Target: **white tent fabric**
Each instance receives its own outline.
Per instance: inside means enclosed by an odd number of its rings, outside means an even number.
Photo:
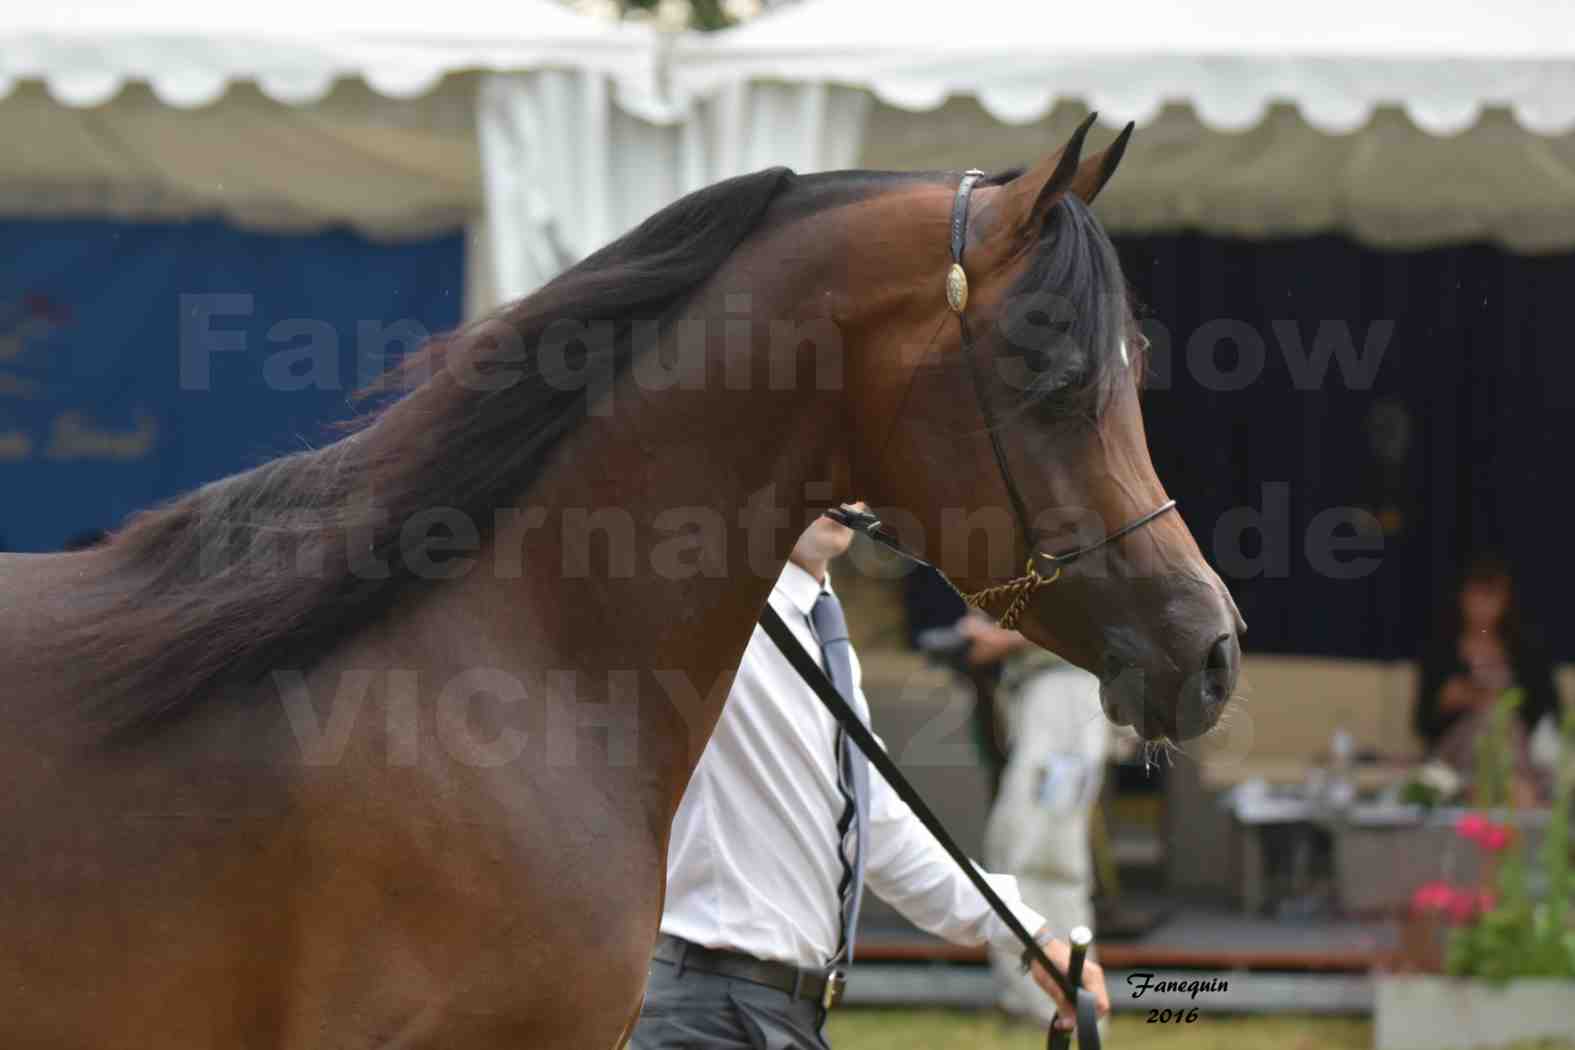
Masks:
[[[466,296],[470,311],[526,293],[681,194],[733,174],[781,162],[803,171],[855,165],[868,99],[865,93],[819,85],[734,85],[682,109],[669,104],[655,85],[665,43],[652,28],[589,19],[548,0],[455,0],[419,5],[391,5],[382,0],[279,0],[264,6],[196,4],[191,0],[74,0],[17,8],[0,27],[0,140],[22,145],[0,156],[0,214],[162,219],[214,213],[245,226],[294,231],[342,222],[375,237],[418,236],[468,223],[471,233]]]
[[[874,95],[858,166],[903,169],[996,168],[1031,162],[1060,146],[1089,108],[1100,112],[1104,138],[1129,119],[1141,125],[1118,178],[1100,201],[1101,216],[1117,232],[1156,232],[1191,229],[1256,238],[1336,231],[1391,249],[1483,238],[1525,253],[1575,247],[1575,5],[1532,0],[1472,5],[1373,4],[1364,0],[1331,0],[1314,11],[1239,0],[1144,0],[1063,14],[1043,0],[974,0],[962,6],[940,0],[802,0],[721,35],[684,37],[674,46],[670,81],[678,98],[703,98],[743,83],[835,84]]]
[[[1260,123],[1240,133],[1211,130],[1190,107],[1172,103],[1134,134],[1119,174],[1098,199],[1100,218],[1112,232],[1138,234],[1196,230],[1255,239],[1340,232],[1377,247],[1405,251],[1450,242],[1488,241],[1527,255],[1575,248],[1575,133],[1549,138],[1525,132],[1506,109],[1488,109],[1473,127],[1457,136],[1437,137],[1418,129],[1398,108],[1380,107],[1358,133],[1330,136],[1309,126],[1289,103],[1271,106]],[[961,170],[973,166],[994,170],[1032,162],[1060,147],[1088,111],[1082,103],[1066,102],[1032,125],[1007,125],[992,118],[974,99],[956,98],[934,111],[915,113],[882,103],[872,107],[858,164],[865,168]],[[1115,133],[1102,119],[1091,135],[1090,148],[1098,148]]]
[[[0,28],[0,139],[13,147],[0,155],[0,215],[41,217],[105,217],[145,221],[217,214],[241,226],[291,232],[344,224],[379,239],[418,236],[468,226],[467,301],[470,313],[492,302],[494,252],[481,218],[485,205],[475,106],[487,70],[535,70],[551,80],[580,82],[631,111],[669,119],[653,87],[660,47],[653,29],[587,18],[548,0],[444,0],[440,3],[390,4],[383,0],[278,0],[266,5],[224,5],[182,0],[71,0],[54,4],[10,4]],[[573,119],[555,119],[552,140],[532,139],[532,153],[562,156],[583,144]],[[523,257],[538,256],[539,224],[501,241]],[[565,259],[555,257],[529,271],[543,280]],[[577,225],[573,213],[558,216],[559,226]]]
[[[477,302],[502,301],[523,295],[679,196],[726,177],[781,163],[802,172],[855,167],[870,99],[866,93],[822,84],[734,84],[680,114],[647,108],[642,117],[612,103],[605,80],[592,76],[548,72],[489,78],[482,91],[478,125],[486,188],[486,243],[492,287],[476,290]]]
[[[0,103],[0,140],[13,145],[0,153],[0,214],[41,218],[100,217],[142,221],[172,220],[214,214],[246,228],[302,232],[342,223],[376,238],[421,236],[462,225],[481,210],[481,177],[475,142],[474,100],[478,76],[450,77],[430,95],[394,103],[357,81],[342,82],[325,99],[306,107],[285,106],[262,95],[253,84],[236,84],[214,105],[188,110],[173,109],[157,99],[145,84],[130,85],[101,107],[76,108],[60,105],[38,81],[21,85]]]
[[[53,4],[10,3],[0,30],[0,140],[13,145],[0,156],[0,210],[9,215],[166,219],[213,213],[245,226],[296,231],[342,222],[375,237],[419,236],[472,221],[484,205],[474,109],[486,70],[557,70],[595,81],[634,110],[652,99],[659,46],[653,29],[585,17],[549,0],[444,0],[438,3],[390,4],[383,0],[278,0],[266,5],[230,5],[181,0],[68,0]],[[532,144],[561,153],[563,142]]]
[[[674,86],[685,95],[702,95],[739,80],[824,81],[867,88],[883,101],[903,109],[932,109],[954,94],[975,95],[995,118],[1012,124],[1039,120],[1061,98],[1081,98],[1116,122],[1148,123],[1169,100],[1188,100],[1209,127],[1226,131],[1252,128],[1274,101],[1293,100],[1311,125],[1328,133],[1351,132],[1364,124],[1378,105],[1400,104],[1419,127],[1438,135],[1470,128],[1485,105],[1508,106],[1527,130],[1554,135],[1575,129],[1575,11],[1565,2],[1513,0],[1466,4],[1374,3],[1370,0],[1325,0],[1314,8],[1264,4],[1259,0],[1134,0],[1104,7],[1065,9],[1044,0],[887,0],[804,0],[721,35],[685,37],[675,49]]]
[[[381,94],[405,99],[431,91],[444,76],[455,71],[528,69],[549,65],[594,70],[628,83],[649,84],[656,52],[650,29],[580,16],[549,0],[443,0],[426,3],[391,3],[386,0],[275,0],[266,4],[197,3],[192,0],[57,0],[51,3],[9,3],[0,30],[0,96],[21,79],[43,80],[56,100],[71,106],[97,106],[111,99],[130,80],[147,80],[160,101],[179,108],[213,104],[235,80],[254,81],[266,96],[294,106],[321,100],[339,77],[360,77]]]
[[[278,0],[262,7],[177,0],[72,0],[9,6],[0,37],[0,193],[0,214],[170,218],[213,213],[252,227],[305,230],[343,222],[376,237],[417,236],[467,223],[473,233],[469,298],[474,308],[526,292],[682,193],[726,176],[780,162],[803,172],[841,167],[954,168],[1028,163],[1057,146],[1089,106],[1099,109],[1108,130],[1127,118],[1143,123],[1120,177],[1101,200],[1101,215],[1117,231],[1195,229],[1257,237],[1336,230],[1396,248],[1483,237],[1522,251],[1569,250],[1575,232],[1575,7],[1521,0],[1449,10],[1331,0],[1314,17],[1245,0],[1143,1],[1061,17],[1043,0],[974,0],[963,9],[935,0],[801,0],[723,34],[676,36],[584,17],[548,0],[458,0],[414,6],[370,0]]]

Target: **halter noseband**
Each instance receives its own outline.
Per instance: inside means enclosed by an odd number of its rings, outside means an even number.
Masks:
[[[969,606],[990,613],[992,607],[1005,599],[1005,607],[996,620],[1001,628],[1014,629],[1034,592],[1058,579],[1064,567],[1148,524],[1177,506],[1173,498],[1093,543],[1061,554],[1038,553],[1036,532],[1029,523],[1029,514],[1009,467],[987,391],[982,362],[972,340],[965,313],[968,296],[968,282],[963,263],[970,194],[984,172],[973,168],[963,174],[953,201],[950,222],[951,265],[945,280],[946,302],[959,321],[961,340],[995,459],[1029,556],[1023,575],[970,594],[962,594],[943,573],[939,573]],[[874,514],[845,506],[824,511],[825,516],[864,534],[913,563],[935,568],[902,548]],[[1048,575],[1040,573],[1040,560],[1048,566]]]

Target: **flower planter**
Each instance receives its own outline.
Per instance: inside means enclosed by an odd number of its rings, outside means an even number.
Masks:
[[[1528,978],[1497,984],[1478,979],[1428,976],[1376,976],[1374,1050],[1463,1050],[1501,1046],[1514,1041],[1547,1038],[1575,1039],[1575,980]]]

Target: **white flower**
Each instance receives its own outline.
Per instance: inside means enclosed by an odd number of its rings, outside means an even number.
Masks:
[[[1454,797],[1461,789],[1463,785],[1460,777],[1453,768],[1443,762],[1431,761],[1422,765],[1415,775],[1416,780],[1423,785],[1435,791],[1445,799]]]
[[[746,21],[758,15],[762,9],[761,0],[723,0],[723,11],[729,18],[736,22]]]

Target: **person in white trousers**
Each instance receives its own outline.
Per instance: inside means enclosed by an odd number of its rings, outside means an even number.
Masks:
[[[1045,916],[1048,927],[1064,938],[1074,926],[1093,927],[1093,863],[1090,840],[1090,816],[1099,795],[1110,732],[1099,701],[1097,678],[981,618],[971,617],[958,626],[973,639],[970,659],[977,663],[1004,660],[1003,676],[995,694],[1008,757],[986,828],[984,854],[989,869],[1015,875],[1023,901]],[[1048,1022],[1056,1010],[1050,998],[1025,975],[1012,953],[991,949],[998,1004],[1007,1012]]]

